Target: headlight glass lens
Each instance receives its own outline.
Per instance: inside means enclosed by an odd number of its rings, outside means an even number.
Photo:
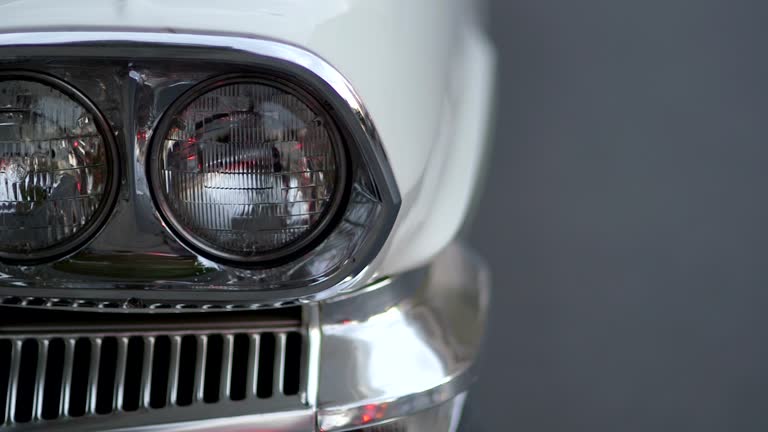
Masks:
[[[153,186],[162,210],[175,230],[195,246],[218,257],[241,262],[260,262],[279,258],[299,250],[318,235],[338,201],[341,191],[343,149],[333,123],[315,101],[300,92],[275,83],[252,79],[232,79],[209,86],[191,100],[182,98],[179,108],[159,132],[164,134],[156,145],[152,163]]]
[[[96,114],[70,95],[44,80],[27,80],[22,77],[0,77],[0,256],[11,259],[36,259],[64,253],[92,229],[109,196],[110,156],[107,144],[97,125]]]

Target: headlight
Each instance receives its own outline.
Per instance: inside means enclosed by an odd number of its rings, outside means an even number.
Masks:
[[[193,88],[169,108],[158,128],[151,152],[149,174],[154,196],[168,225],[189,247],[219,260],[248,264],[270,264],[307,251],[332,222],[343,196],[346,168],[344,146],[332,119],[318,102],[297,87],[274,80],[247,76],[214,79]]]
[[[115,151],[107,126],[93,105],[80,93],[58,80],[39,74],[23,72],[0,73],[0,256],[6,260],[39,261],[68,254],[84,243],[100,227],[115,191]]]

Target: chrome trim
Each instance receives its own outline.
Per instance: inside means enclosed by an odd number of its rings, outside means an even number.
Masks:
[[[144,352],[143,353],[143,362],[141,380],[140,401],[139,406],[146,409],[150,408],[151,384],[155,343],[155,337],[151,336],[145,336],[143,339]]]
[[[0,265],[0,272],[11,277],[0,279],[0,297],[11,297],[11,304],[24,297],[33,297],[42,301],[27,302],[26,307],[68,307],[80,305],[70,299],[86,299],[123,311],[141,310],[151,302],[169,306],[198,305],[197,311],[205,310],[205,306],[243,305],[248,308],[281,306],[286,302],[311,302],[331,297],[338,293],[352,291],[367,284],[373,276],[374,261],[380,254],[400,207],[400,195],[380,140],[368,113],[350,84],[337,70],[315,54],[286,43],[240,35],[210,35],[131,31],[67,31],[77,28],[0,34],[0,68],[30,67],[56,74],[55,59],[76,59],[83,64],[112,58],[125,74],[118,77],[116,88],[127,90],[120,102],[121,129],[114,131],[124,151],[125,179],[112,219],[99,236],[78,254],[68,259],[66,271],[52,265],[41,265],[28,269]],[[134,70],[135,59],[143,60],[151,73],[151,64],[185,63],[206,65],[196,73],[215,75],[226,71],[265,72],[278,74],[313,92],[332,113],[354,165],[350,169],[353,195],[344,211],[344,230],[338,225],[311,253],[289,263],[269,269],[244,269],[214,263],[182,247],[159,222],[160,217],[151,201],[145,167],[148,145],[158,121],[155,116],[142,123],[135,119],[136,107],[143,103],[136,95],[144,84],[140,75],[145,69]],[[182,259],[172,262],[184,275],[160,276],[152,279],[112,277],[114,267],[134,262],[124,251],[134,251],[137,257],[151,256],[156,263],[165,256]],[[115,244],[114,236],[122,230],[135,230],[136,238],[123,239],[123,244]],[[118,223],[129,218],[152,226],[145,230]],[[155,99],[165,101],[157,109],[165,109],[176,97],[171,92]],[[94,263],[103,263],[96,284],[93,274],[86,275],[84,269],[94,273]],[[179,92],[205,78],[200,76],[172,90]],[[284,279],[279,275],[301,275],[300,280]],[[138,129],[148,134],[142,139],[136,138]],[[320,262],[328,263],[322,271],[315,269]],[[364,221],[364,229],[355,227],[358,219]],[[372,197],[364,204],[358,204],[361,197]],[[90,255],[98,260],[77,260]],[[189,289],[195,289],[195,296],[190,296]]]
[[[64,371],[62,379],[61,397],[59,411],[59,417],[64,417],[69,415],[69,411],[71,392],[73,370],[74,350],[75,350],[76,338],[65,338],[65,350]]]
[[[38,359],[36,379],[36,386],[33,407],[33,415],[32,417],[33,421],[38,421],[42,419],[43,398],[45,385],[45,375],[47,359],[48,355],[49,339],[42,339],[38,341]]]
[[[207,346],[208,338],[204,335],[199,335],[197,338],[197,357],[195,375],[195,389],[194,393],[195,397],[195,402],[199,403],[204,400],[204,381],[207,358]]]
[[[321,328],[323,340],[321,351],[318,410],[318,426],[321,431],[342,431],[370,425],[408,415],[444,403],[466,390],[474,378],[473,366],[481,348],[490,294],[490,277],[485,265],[475,256],[455,243],[436,258],[428,271],[416,271],[391,280],[387,288],[352,297],[348,300],[321,304]],[[373,409],[376,415],[374,419],[367,418]]]
[[[44,73],[12,69],[0,71],[0,81],[22,81],[35,82],[54,89],[71,99],[93,117],[97,130],[101,136],[106,154],[108,174],[104,193],[98,207],[87,224],[62,242],[37,251],[24,254],[16,253],[0,252],[0,260],[16,265],[33,265],[58,260],[76,253],[94,239],[102,231],[114,208],[118,195],[122,172],[120,160],[120,152],[115,142],[115,138],[109,123],[97,105],[88,97],[77,88],[65,81]]]
[[[18,389],[19,374],[21,366],[21,353],[23,341],[21,340],[14,340],[12,347],[12,363],[11,365],[9,387],[7,399],[6,422],[9,426],[15,424],[15,418],[16,404]]]
[[[115,384],[113,400],[113,412],[120,412],[123,410],[124,402],[124,389],[126,377],[127,357],[127,352],[129,341],[128,337],[122,336],[117,338],[118,347],[117,362],[117,368],[115,376]]]
[[[258,383],[259,358],[260,348],[260,336],[257,334],[252,334],[249,339],[249,345],[248,364],[249,366],[246,377],[247,387],[246,391],[247,397],[254,397],[257,395]]]
[[[259,431],[282,432],[308,432],[315,431],[315,411],[306,408],[294,409],[287,407],[282,411],[260,414],[249,414],[240,407],[230,403],[222,409],[227,415],[221,416],[204,404],[194,413],[182,408],[173,408],[169,410],[149,411],[143,417],[143,421],[137,422],[133,413],[126,413],[119,416],[99,416],[87,419],[89,421],[65,422],[55,426],[46,423],[11,425],[2,431],[25,432],[46,432],[50,431],[75,432],[252,432]]]
[[[228,399],[231,391],[230,382],[232,371],[232,367],[234,347],[233,348],[234,339],[234,335],[228,334],[223,336],[223,343],[221,364],[222,364],[221,368],[219,400],[224,400]]]
[[[282,386],[287,374],[305,376],[307,369],[286,368],[285,340],[289,333],[299,333],[304,338],[303,345],[309,344],[300,318],[275,319],[258,317],[245,320],[251,314],[241,315],[240,320],[219,315],[219,322],[208,322],[205,329],[188,324],[180,327],[176,324],[128,323],[123,326],[100,323],[85,327],[74,322],[69,329],[57,328],[57,321],[34,324],[17,323],[0,320],[0,341],[9,341],[12,348],[9,386],[6,393],[7,405],[1,408],[8,413],[0,423],[0,430],[95,430],[118,429],[145,430],[150,424],[152,428],[170,422],[176,424],[216,419],[212,424],[228,424],[228,417],[248,416],[248,424],[263,425],[263,417],[285,419],[286,428],[292,424],[314,424],[314,412],[303,396],[306,389],[300,386],[297,394],[285,394]],[[274,394],[265,398],[257,398],[255,378],[260,372],[255,368],[243,386],[249,386],[242,400],[231,400],[234,344],[235,335],[245,335],[251,341],[256,341],[265,334],[272,334],[276,339],[275,366],[265,373],[279,373],[271,376],[275,386]],[[138,336],[143,338],[142,375],[131,379],[139,380],[139,410],[124,411],[125,370],[129,339]],[[87,341],[90,347],[86,394],[83,401],[85,407],[84,414],[75,416],[69,412],[73,371],[78,365],[73,361],[76,341]],[[197,336],[196,369],[192,384],[194,392],[190,406],[179,406],[176,399],[180,381],[180,362],[190,363],[191,359],[181,359],[182,338],[188,335]],[[18,421],[16,410],[20,371],[27,361],[21,348],[30,343],[38,344],[35,381],[23,388],[31,398],[31,418]],[[152,407],[152,386],[161,381],[154,381],[152,368],[156,366],[157,337],[167,337],[169,341],[168,357],[161,367],[168,367],[166,398],[162,406]],[[62,371],[62,397],[59,402],[57,419],[42,419],[42,409],[46,375],[51,368]],[[205,371],[207,348],[205,341],[208,335],[222,336],[221,365],[218,371]],[[203,401],[206,372],[220,374],[217,387],[212,389],[219,397],[217,402]],[[54,340],[62,340],[65,349],[63,364],[52,364],[48,359],[46,347]],[[109,361],[102,358],[104,341],[113,337],[115,341],[115,357]],[[99,383],[101,368],[115,367],[114,382]],[[112,393],[111,411],[99,415],[101,395]],[[252,357],[258,359],[258,349],[255,345],[249,343]],[[292,412],[301,418],[289,421],[285,414]],[[302,359],[300,368],[305,368],[309,365]]]
[[[178,406],[55,422],[28,423],[14,426],[11,430],[110,431],[224,431],[271,430],[280,432],[320,430],[325,432],[354,430],[413,416],[426,410],[458,401],[473,381],[476,373],[474,366],[481,347],[489,299],[490,279],[484,263],[462,246],[454,243],[438,256],[430,266],[389,279],[344,300],[303,305],[300,328],[275,324],[249,334],[249,364],[258,365],[260,333],[268,332],[275,335],[274,394],[269,400],[249,398],[257,404],[227,401],[215,404],[200,403],[203,399],[204,362],[207,354],[206,334],[224,334],[224,364],[230,361],[228,335],[244,331],[224,328],[209,331],[193,328],[157,331],[145,336],[145,340],[153,340],[156,335],[192,334],[197,337],[194,405],[191,409]],[[304,337],[299,395],[289,397],[282,394],[282,371],[285,367],[284,334],[298,330]],[[44,329],[36,333],[43,338],[64,337],[67,345],[66,361],[71,362],[73,341],[66,340],[66,336]],[[143,387],[148,404],[151,357],[146,357],[151,348],[146,345]],[[258,376],[255,369],[246,378],[246,393],[252,396],[256,393]],[[17,350],[21,348],[19,338],[12,338]],[[127,333],[113,332],[115,337],[128,337]],[[220,394],[229,394],[222,385]]]
[[[309,92],[274,73],[242,73],[238,74],[217,75],[195,85],[174,101],[165,112],[153,132],[153,138],[148,148],[147,177],[151,185],[149,189],[159,214],[169,229],[181,243],[216,262],[238,266],[273,267],[275,263],[288,261],[311,251],[316,244],[333,229],[339,213],[346,205],[345,201],[348,197],[345,190],[350,182],[348,174],[351,170],[347,162],[345,143],[335,125],[334,118]],[[307,232],[303,237],[292,243],[248,257],[241,256],[218,248],[187,228],[169,204],[162,182],[162,173],[158,166],[164,141],[175,121],[175,117],[188,108],[199,98],[220,88],[237,84],[254,84],[275,88],[292,95],[306,106],[314,110],[316,115],[327,118],[329,124],[326,129],[332,143],[336,164],[337,175],[333,195],[322,216]]]
[[[100,338],[90,338],[90,353],[91,357],[90,362],[90,371],[88,381],[88,389],[86,399],[88,401],[87,406],[86,415],[95,415],[96,413],[97,394],[99,373],[99,369],[101,357],[102,339]]]
[[[176,406],[177,398],[177,393],[179,377],[180,354],[181,346],[181,335],[173,335],[171,338],[171,353],[168,371],[167,400],[168,406]],[[227,379],[227,384],[230,384]],[[229,373],[227,377],[229,380]],[[229,338],[232,335],[228,335]]]
[[[316,407],[318,400],[322,343],[322,334],[320,326],[320,312],[318,304],[312,304],[304,306],[304,318],[307,330],[307,343],[304,344],[302,358],[308,363],[301,369],[308,371],[301,386],[304,390],[303,400],[310,406]]]

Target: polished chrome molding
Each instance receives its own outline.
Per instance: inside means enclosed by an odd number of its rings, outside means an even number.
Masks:
[[[475,255],[455,243],[436,258],[428,269],[409,273],[391,280],[386,289],[379,289],[344,300],[321,305],[321,324],[322,338],[318,404],[318,430],[327,431],[352,430],[409,415],[446,402],[465,391],[474,379],[474,366],[480,350],[484,331],[490,292],[490,276],[485,266]]]
[[[0,265],[0,297],[43,299],[44,304],[25,306],[67,307],[82,299],[100,304],[117,304],[120,311],[141,311],[140,304],[179,305],[244,305],[249,308],[270,307],[321,300],[365,286],[374,275],[374,260],[380,253],[397,216],[401,201],[395,180],[373,122],[348,80],[322,58],[301,48],[281,42],[240,35],[214,35],[132,31],[77,31],[73,29],[44,30],[0,34],[0,70],[21,69],[47,73],[78,87],[108,116],[123,157],[124,179],[117,204],[104,230],[78,253],[57,263],[24,267]],[[294,260],[267,269],[247,268],[227,263],[216,263],[192,251],[169,230],[152,201],[146,170],[148,150],[159,121],[168,108],[183,92],[208,79],[233,73],[273,75],[299,86],[321,102],[337,124],[352,162],[348,203],[339,210],[342,215],[333,230],[309,252]],[[159,269],[156,273],[135,271],[136,265],[148,270]],[[208,310],[204,307],[184,307],[179,310]],[[176,67],[186,68],[187,74],[177,73]],[[166,79],[169,70],[178,78]]]
[[[277,431],[350,431],[413,417],[417,425],[416,414],[447,406],[460,407],[461,398],[475,379],[475,365],[481,348],[489,300],[490,278],[484,263],[460,244],[452,244],[430,266],[378,282],[345,299],[303,305],[292,317],[294,325],[280,320],[262,323],[260,331],[278,333],[296,328],[298,320],[303,335],[300,391],[285,404],[260,405],[255,416],[255,405],[233,401],[215,404],[198,403],[205,397],[202,385],[206,357],[203,353],[213,328],[218,333],[242,333],[239,326],[205,323],[208,317],[240,315],[269,312],[246,312],[199,316],[165,314],[145,317],[158,320],[185,319],[184,333],[197,336],[196,362],[193,409],[174,406],[162,409],[123,413],[117,416],[96,416],[57,423],[32,423],[15,425],[16,430],[75,430],[168,431],[172,430],[231,431],[259,430],[268,426]],[[66,342],[65,368],[71,368],[75,339],[67,334],[82,332],[81,323],[71,322],[68,330],[22,324],[8,330],[9,334],[39,337],[43,339],[64,338]],[[149,381],[151,376],[152,352],[145,356],[141,384],[144,407],[151,407]],[[158,335],[176,334],[177,324],[156,324],[143,336],[153,343]],[[259,357],[253,355],[260,343],[259,334],[250,338],[249,365]],[[100,333],[85,335],[95,337],[102,333],[125,337],[112,326],[104,325]],[[275,357],[274,373],[284,370],[285,359],[280,355]],[[247,389],[255,393],[255,372],[247,375]],[[124,314],[111,314],[126,322],[133,318]],[[222,377],[232,372],[233,367],[223,367]],[[14,378],[8,391],[15,392],[18,387]],[[10,369],[17,371],[21,364],[17,358]],[[21,340],[16,338],[14,346],[21,350]],[[123,354],[118,354],[118,364],[124,364]],[[89,314],[69,312],[86,319]],[[63,394],[61,400],[69,400],[69,394]],[[169,388],[178,385],[169,379]],[[280,384],[276,382],[275,390],[280,392]]]
[[[141,422],[137,422],[128,414],[112,417],[95,417],[92,421],[64,423],[56,426],[38,424],[9,426],[2,431],[25,432],[44,432],[51,431],[74,432],[248,432],[259,431],[282,432],[309,432],[315,430],[315,412],[311,409],[289,409],[283,411],[259,414],[249,414],[240,408],[231,404],[226,409],[213,411],[205,405],[192,416],[189,410],[183,411],[177,408],[166,411],[155,412],[151,411],[144,415]],[[228,413],[228,415],[219,417],[220,412]]]

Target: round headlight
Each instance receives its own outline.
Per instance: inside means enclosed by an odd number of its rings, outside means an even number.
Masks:
[[[116,151],[109,134],[109,128],[94,106],[79,92],[59,80],[40,74],[24,72],[0,72],[0,258],[13,261],[37,261],[60,257],[72,252],[90,238],[101,225],[116,191]]]
[[[322,232],[329,226],[342,199],[345,173],[345,155],[341,138],[331,118],[319,102],[303,91],[289,84],[260,78],[243,76],[214,79],[192,89],[175,102],[158,125],[151,152],[149,171],[153,193],[168,226],[192,249],[222,260],[245,264],[266,264],[304,251],[322,237]]]

